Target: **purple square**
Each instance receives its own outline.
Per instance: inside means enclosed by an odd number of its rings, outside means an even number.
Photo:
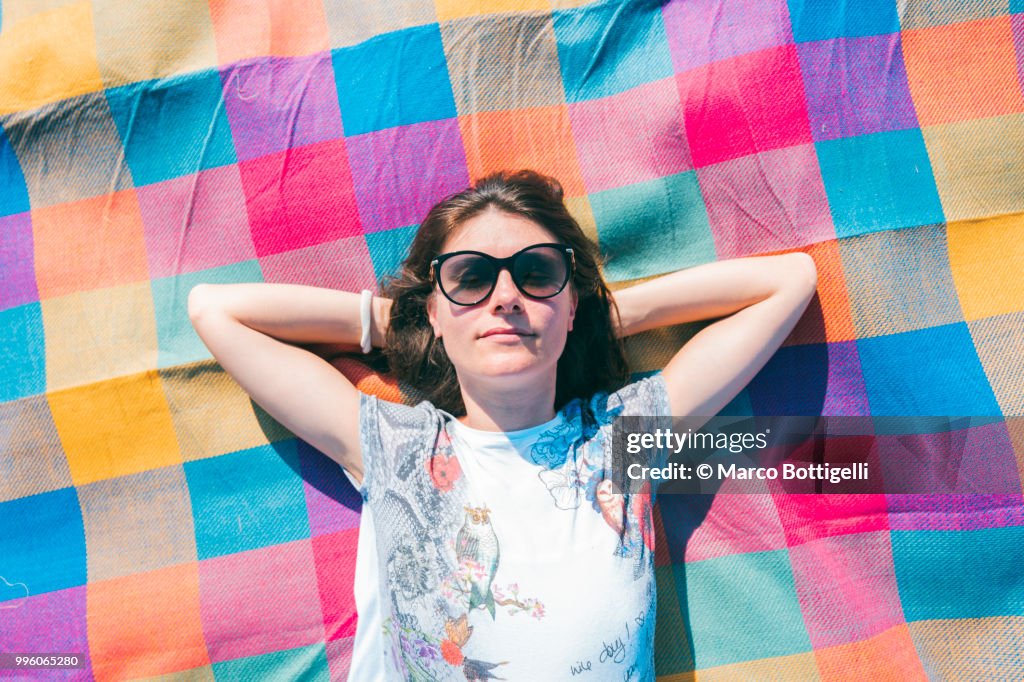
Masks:
[[[7,602],[2,612],[2,651],[11,653],[22,652],[77,654],[86,661],[84,668],[61,671],[49,670],[34,679],[92,679],[89,662],[89,647],[86,625],[86,586],[79,586],[67,589],[30,596],[18,602]]]
[[[691,170],[692,163],[682,121],[678,90],[674,77],[648,83],[613,96],[569,104],[569,114],[581,169],[587,190],[593,192],[635,184]]]
[[[238,160],[246,160],[292,148],[344,137],[332,63],[330,54],[322,53],[306,57],[292,58],[265,57],[236,63],[221,72],[224,88],[224,99]]]
[[[717,0],[688,0],[666,4],[662,11],[674,67],[678,73],[716,61],[767,48],[793,43],[787,0],[735,0],[728,2]]]
[[[795,248],[836,238],[817,158],[813,144],[778,149],[742,157],[697,169],[698,178],[707,209],[717,254],[721,258],[734,258]]]
[[[223,266],[254,258],[256,254],[249,232],[244,192],[238,167],[233,164],[145,186],[136,189],[144,226],[150,277],[158,278]]]
[[[0,217],[0,310],[4,310],[38,300],[39,296],[36,282],[34,266],[34,244],[30,213],[26,212],[8,216]]]
[[[359,527],[362,504],[362,498],[350,482],[339,465],[303,442],[299,442],[298,450],[309,518],[311,537],[332,533],[341,530]]]
[[[813,138],[817,141],[919,127],[908,86],[899,33],[856,38],[839,38],[817,42],[802,43],[797,47],[803,75]]]
[[[856,345],[854,341],[828,343],[828,376],[827,389],[821,414],[843,416],[863,416],[871,414]]]
[[[461,134],[457,119],[445,119],[396,127],[355,136],[347,140],[353,180],[360,215],[366,234],[420,223],[430,208],[446,195],[465,189],[470,184]]]

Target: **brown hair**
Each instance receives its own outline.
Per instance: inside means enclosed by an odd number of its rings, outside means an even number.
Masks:
[[[601,271],[601,257],[597,246],[589,239],[564,205],[562,187],[556,179],[528,170],[494,173],[476,181],[472,187],[449,196],[434,206],[421,224],[397,276],[385,277],[382,283],[383,295],[393,300],[384,351],[391,372],[438,407],[458,416],[466,413],[455,369],[446,353],[442,341],[436,338],[428,319],[427,301],[433,290],[429,269],[431,261],[439,255],[448,236],[464,222],[492,207],[534,221],[552,233],[557,241],[573,248],[576,265],[571,284],[579,297],[573,325],[557,364],[555,410],[574,398],[588,399],[595,392],[617,388],[630,376],[621,339],[615,334],[611,316],[614,303]]]

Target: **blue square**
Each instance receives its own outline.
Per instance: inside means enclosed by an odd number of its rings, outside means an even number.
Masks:
[[[27,188],[21,166],[13,149],[2,127],[0,127],[0,217],[26,212],[30,210],[30,204]]]
[[[455,117],[456,111],[439,26],[431,24],[385,34],[355,46],[332,51],[334,71],[345,135],[349,137],[396,126]]]
[[[774,354],[747,387],[754,413],[760,415],[801,416],[820,415],[824,408],[828,385],[829,360],[827,343],[783,346]]]
[[[788,0],[790,17],[795,41],[800,42],[823,40],[839,37],[856,37],[898,32],[900,28],[899,19],[895,0],[842,0],[838,3],[834,0]]]
[[[46,364],[44,331],[40,303],[35,302],[0,311],[0,329],[4,330],[0,337],[0,403],[46,392]]]
[[[86,550],[84,526],[77,494],[72,487],[0,503],[0,574],[7,583],[0,581],[0,603],[26,596],[25,590],[20,585],[25,585],[31,595],[47,593],[85,584],[87,577]]]
[[[961,322],[890,335],[864,338],[856,340],[871,413],[878,416],[989,416],[1002,414],[980,362],[967,324]]]
[[[136,186],[141,186],[236,162],[236,155],[222,96],[222,84],[217,71],[208,70],[187,75],[137,83],[107,91],[107,99],[125,149],[126,158]]]
[[[669,45],[660,7],[655,3],[623,5],[616,3],[594,3],[586,7],[553,12],[553,21],[566,99],[569,103],[609,96],[649,82],[671,77],[674,73]]]
[[[228,266],[151,280],[151,289],[157,325],[158,343],[157,368],[165,368],[212,358],[211,353],[196,333],[188,318],[188,295],[192,288],[200,283],[224,284],[229,283],[262,282],[263,276],[259,263],[253,259]]]
[[[408,254],[408,250],[419,227],[417,224],[404,227],[366,234],[366,240],[378,281],[387,275],[397,275],[400,265]]]
[[[1020,555],[1024,542],[1024,526],[959,531],[931,530],[891,531],[892,553],[900,599],[907,622],[934,620],[1019,616],[1024,602],[1024,583],[1021,579]]]
[[[1009,9],[1009,13],[1024,13],[1024,0],[1010,0]]]
[[[198,558],[204,559],[311,537],[296,443],[291,439],[259,447],[183,464],[192,502]]]
[[[689,611],[689,630],[692,635],[696,669],[700,669],[746,661],[809,652],[811,645],[798,600],[787,549],[740,554],[673,566],[679,595],[686,594]]]
[[[606,274],[611,281],[630,280],[664,273],[716,260],[715,250],[706,209],[695,171],[690,171],[658,179],[594,193],[589,198],[597,228],[602,254],[607,257]]]
[[[921,131],[917,128],[817,142],[815,146],[837,236],[841,238],[885,230],[943,223],[945,219]]]

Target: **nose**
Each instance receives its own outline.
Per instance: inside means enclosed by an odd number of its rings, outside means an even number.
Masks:
[[[522,295],[518,288],[515,284],[508,269],[503,268],[498,274],[494,290],[491,295],[490,300],[490,304],[495,310],[500,309],[508,311],[522,311]]]

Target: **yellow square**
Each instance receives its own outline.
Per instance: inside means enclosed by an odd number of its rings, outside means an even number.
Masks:
[[[949,223],[947,230],[950,266],[965,319],[972,320],[1007,313],[1024,311],[1024,279],[1021,275],[1021,264],[1024,260],[1024,213],[980,220]]]
[[[1024,617],[1014,616],[995,616],[997,617],[918,621],[907,624],[919,657],[930,663],[931,679],[964,679],[965,663],[970,662],[970,679],[985,680],[1019,679],[1019,664],[1020,642],[1024,640]]]
[[[67,458],[73,483],[78,486],[98,481],[154,469],[182,462],[170,412],[159,376],[154,370],[68,389],[48,392],[47,397]]]
[[[549,0],[435,0],[438,21],[444,21],[463,17],[506,12],[522,12],[534,10],[551,10],[551,4]]]
[[[105,86],[110,87],[213,68],[218,64],[215,38],[208,0],[179,0],[175,2],[160,0],[104,0],[95,7],[96,48]]]
[[[12,26],[4,26],[3,38],[0,42],[0,114],[33,109],[46,104],[104,89],[96,55],[91,3],[86,0],[29,16]]]
[[[1024,211],[1024,156],[1021,152],[1024,147],[1024,114],[1014,114],[999,117],[927,127],[922,130],[938,191],[947,221],[972,219]]]
[[[262,410],[216,362],[210,360],[160,370],[160,374],[172,415],[173,425],[184,461],[195,461],[295,437],[292,433]]]
[[[157,366],[158,339],[151,291],[149,281],[121,286],[77,293],[40,301],[46,338],[47,389],[53,390],[103,381],[112,377],[138,373]]]

